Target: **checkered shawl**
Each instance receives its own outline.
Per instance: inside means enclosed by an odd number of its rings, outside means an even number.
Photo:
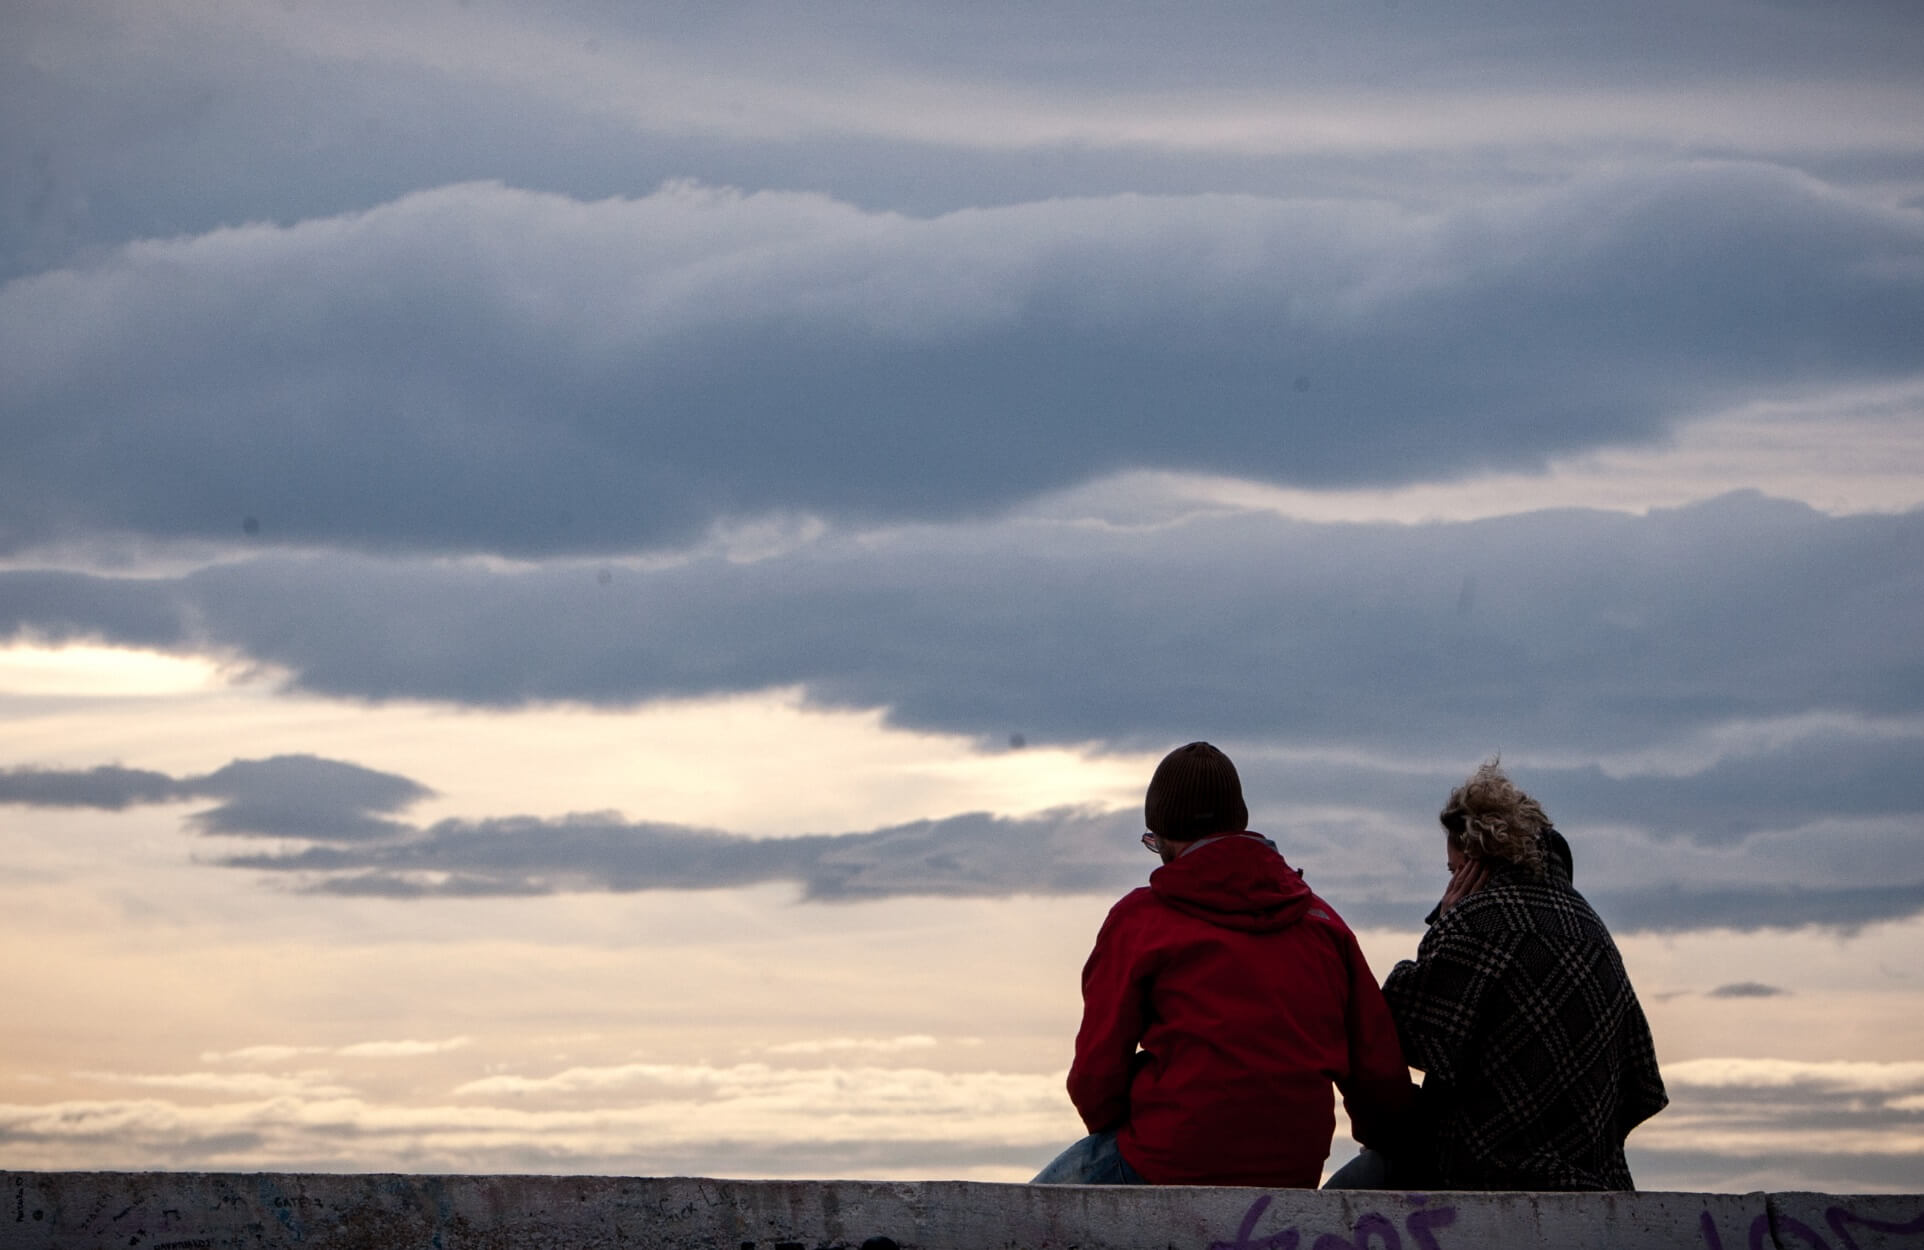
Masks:
[[[1505,870],[1439,919],[1422,939],[1416,960],[1398,963],[1383,985],[1407,1060],[1426,1073],[1420,1101],[1422,1137],[1412,1159],[1441,1189],[1626,1190],[1634,1188],[1622,1148],[1627,1133],[1667,1104],[1648,1025],[1609,932],[1582,896],[1560,880],[1533,880],[1519,870]]]

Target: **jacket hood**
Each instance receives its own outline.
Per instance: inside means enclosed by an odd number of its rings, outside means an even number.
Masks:
[[[1299,871],[1290,867],[1273,845],[1259,835],[1245,833],[1227,836],[1194,846],[1189,852],[1152,872],[1149,885],[1156,898],[1179,911],[1226,928],[1252,932],[1272,932],[1297,924],[1314,904],[1314,896]]]

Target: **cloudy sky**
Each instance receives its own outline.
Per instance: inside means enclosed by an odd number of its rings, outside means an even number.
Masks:
[[[1643,1188],[1917,1190],[1924,1185],[1924,16],[1907,0],[1635,0],[1593,11],[1521,3],[727,5],[256,0],[12,0],[0,22],[0,944],[0,1165],[1025,1179],[1079,1130],[1061,1086],[1078,1013],[1076,974],[1106,907],[1154,866],[1136,845],[1142,786],[1164,750],[1207,737],[1239,761],[1256,826],[1354,923],[1379,974],[1410,952],[1445,877],[1434,813],[1451,784],[1497,753],[1559,822],[1649,1010],[1674,1104],[1630,1141]]]

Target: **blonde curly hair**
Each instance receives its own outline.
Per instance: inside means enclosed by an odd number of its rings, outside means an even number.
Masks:
[[[1552,824],[1540,805],[1511,782],[1494,758],[1480,766],[1465,783],[1453,790],[1439,816],[1451,842],[1471,859],[1493,860],[1518,865],[1539,878],[1545,874],[1545,853],[1540,835]]]

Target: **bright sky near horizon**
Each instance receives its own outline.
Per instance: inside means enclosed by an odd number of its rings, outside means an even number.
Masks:
[[[1358,930],[1377,973],[1410,954],[1445,877],[1434,813],[1451,785],[1494,753],[1558,821],[1650,1013],[1673,1105],[1630,1139],[1643,1188],[1924,1190],[1924,52],[1924,14],[1909,4],[1640,0],[1582,14],[1535,4],[949,5],[24,0],[0,22],[0,852],[0,1167],[389,1170],[1024,1180],[1080,1131],[1064,1092],[1081,964],[1106,908],[1154,865],[1136,844],[1143,785],[1164,750],[1207,737],[1239,762],[1253,819]]]

